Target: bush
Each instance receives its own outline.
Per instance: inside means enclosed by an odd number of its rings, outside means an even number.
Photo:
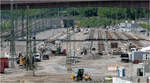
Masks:
[[[150,24],[140,24],[141,26],[149,31],[150,31]]]
[[[77,20],[81,22],[77,25],[80,27],[97,27],[102,26],[103,27],[116,24],[121,22],[123,20],[117,20],[117,21],[113,19],[104,18],[96,17],[92,17],[88,18],[84,18]]]

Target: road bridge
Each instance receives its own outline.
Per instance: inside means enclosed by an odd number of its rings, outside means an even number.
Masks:
[[[27,4],[30,8],[58,8],[73,7],[110,7],[125,8],[147,8],[148,10],[150,2],[149,0],[1,0],[0,6],[1,4],[1,10],[7,9],[11,9],[10,8],[11,1],[13,1],[13,3],[17,5],[18,8],[26,8]]]
[[[150,40],[144,39],[109,39],[101,38],[99,39],[92,39],[78,40],[74,40],[60,39],[48,39],[50,40],[46,39],[35,39],[37,40],[31,39],[31,41],[40,41],[44,42],[42,41],[49,42],[59,41],[66,42],[79,42],[92,41],[150,41]],[[17,39],[14,41],[26,41],[26,39]],[[8,40],[4,40],[6,41],[10,41],[10,39],[6,39]]]

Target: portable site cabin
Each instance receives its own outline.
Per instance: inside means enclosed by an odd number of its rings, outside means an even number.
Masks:
[[[124,62],[129,62],[129,55],[131,54],[127,53],[123,53],[122,55],[121,53],[121,61]]]
[[[140,50],[143,51],[150,52],[150,46],[146,47],[145,47]]]
[[[145,71],[145,76],[150,77],[150,62],[144,65]]]
[[[113,77],[112,82],[113,83],[149,83],[150,80],[150,78],[145,78],[141,77],[143,78],[132,77],[132,79],[129,77],[123,78],[117,77]],[[148,79],[149,81],[147,81]]]
[[[150,77],[150,64],[146,63],[138,63],[140,64],[136,64],[132,66],[132,67],[134,71],[133,73],[132,71],[132,75],[137,76],[146,77]]]
[[[150,56],[150,52],[137,51],[131,53],[129,58],[130,60],[130,61],[134,62],[135,60],[142,61],[148,59]]]

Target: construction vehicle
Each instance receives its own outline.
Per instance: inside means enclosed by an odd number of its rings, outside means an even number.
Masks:
[[[28,62],[24,56],[20,55],[19,55],[16,60],[16,63],[20,65],[21,66],[25,66],[27,62]],[[41,61],[41,57],[40,53],[34,53],[32,56],[32,62],[34,65],[34,62],[40,62]]]
[[[22,66],[26,64],[26,61],[24,57],[22,56],[20,56],[20,65]]]
[[[50,49],[52,54],[54,54],[56,56],[66,56],[66,49],[63,49],[61,45],[61,42],[59,41],[55,41],[55,46],[51,47],[51,49]]]
[[[59,45],[59,47],[57,47],[53,49],[51,49],[52,54],[55,54],[57,56],[66,56],[67,54],[66,53],[66,49],[62,49]]]
[[[81,55],[87,55],[87,49],[85,48],[83,48],[81,52]]]
[[[20,64],[18,65],[22,66],[26,64],[25,57],[21,54],[23,53],[19,53],[19,54],[16,60],[17,64]]]
[[[72,74],[72,79],[75,81],[82,81],[83,80],[88,81],[92,80],[90,76],[89,75],[84,73],[84,69],[82,68],[75,68],[73,73]]]
[[[25,57],[21,56],[19,56],[18,58],[17,56],[16,63],[19,64],[21,66],[25,65],[26,64]]]

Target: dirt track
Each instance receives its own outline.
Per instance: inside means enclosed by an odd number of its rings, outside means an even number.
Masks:
[[[50,60],[46,60],[41,62],[37,62],[40,64],[37,65],[37,69],[35,71],[35,76],[32,76],[32,73],[34,72],[30,71],[22,70],[17,68],[15,69],[10,70],[12,71],[4,70],[6,71],[5,73],[7,74],[2,74],[0,75],[1,77],[0,76],[1,80],[1,83],[11,83],[15,82],[14,83],[18,82],[19,83],[19,81],[24,81],[24,83],[71,83],[69,82],[70,80],[68,79],[72,79],[69,77],[72,76],[68,73],[67,72],[65,66],[65,56],[52,56]],[[17,73],[16,71],[17,69]]]

